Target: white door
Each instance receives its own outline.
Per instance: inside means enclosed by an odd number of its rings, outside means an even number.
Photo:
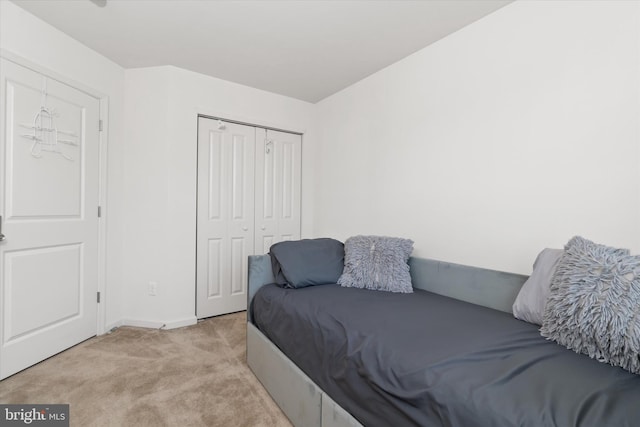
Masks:
[[[2,232],[6,238],[0,243],[0,290],[2,295],[0,310],[0,378],[4,378],[96,334],[97,323],[98,221],[97,215],[99,172],[99,101],[87,94],[9,61],[0,59],[1,82],[0,97],[6,108],[0,119],[0,209]]]
[[[257,129],[256,172],[256,193],[255,254],[266,254],[272,244],[286,240],[295,240],[300,238],[301,213],[301,155],[302,135],[263,129]]]
[[[196,313],[199,318],[246,310],[247,272],[248,256],[254,253],[254,203],[255,127],[200,118],[198,134],[198,196],[197,219],[197,290]]]

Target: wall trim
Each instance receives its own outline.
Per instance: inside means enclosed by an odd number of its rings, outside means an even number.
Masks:
[[[159,329],[163,329],[167,330],[179,328],[193,325],[197,324],[197,318],[194,316],[192,316],[187,318],[167,321],[155,320],[129,319],[124,319],[118,322],[118,326],[128,326],[146,328]]]
[[[104,333],[110,333],[111,331],[120,327],[123,326],[122,320],[118,320],[118,321],[112,323],[105,326],[106,332]]]

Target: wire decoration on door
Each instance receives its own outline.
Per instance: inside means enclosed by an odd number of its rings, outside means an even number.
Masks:
[[[54,118],[60,115],[54,109],[46,107],[47,89],[47,82],[44,78],[40,107],[33,120],[33,124],[27,123],[18,124],[23,128],[30,129],[31,133],[21,134],[20,136],[29,140],[33,141],[30,152],[33,157],[37,158],[41,158],[44,152],[49,152],[58,154],[67,160],[74,161],[73,157],[61,150],[59,144],[63,144],[69,146],[78,147],[78,137],[76,133],[69,131],[58,130],[55,124]]]

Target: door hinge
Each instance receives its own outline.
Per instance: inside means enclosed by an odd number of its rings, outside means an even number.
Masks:
[[[101,215],[101,206],[98,206],[98,216],[100,219]]]
[[[99,292],[97,292],[97,303],[100,303],[101,297],[101,293]]]
[[[99,131],[103,131],[103,120],[100,119],[99,122],[98,128],[99,126]]]

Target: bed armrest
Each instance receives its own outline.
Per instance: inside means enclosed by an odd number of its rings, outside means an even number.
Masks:
[[[267,284],[275,283],[275,279],[272,270],[271,260],[269,255],[254,255],[248,257],[248,290],[247,294],[248,298],[247,303],[247,314],[249,322],[253,323],[253,321],[250,308],[252,299],[259,288]]]

